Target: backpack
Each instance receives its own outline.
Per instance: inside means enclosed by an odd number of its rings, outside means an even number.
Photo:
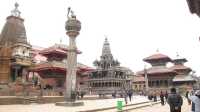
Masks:
[[[171,94],[169,99],[170,101],[170,105],[173,110],[177,110],[181,107],[182,103],[182,99],[180,95],[176,94],[172,94],[172,96]]]

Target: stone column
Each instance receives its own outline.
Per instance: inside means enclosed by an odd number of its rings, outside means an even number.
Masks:
[[[144,66],[144,70],[145,78],[145,90],[147,94],[149,90],[149,84],[147,71],[146,66]]]
[[[68,53],[67,68],[66,85],[67,83],[66,88],[67,86],[66,91],[66,95],[67,99],[71,101],[71,97],[73,97],[70,95],[75,94],[72,92],[75,92],[76,84],[76,70],[77,72],[76,68],[77,64],[76,66],[77,63],[76,60],[77,60],[77,56],[76,49],[75,38],[71,38],[70,36],[70,43]]]
[[[79,34],[80,28],[81,30],[81,25],[80,21],[76,19],[76,17],[69,7],[68,10],[69,8],[68,13],[68,20],[67,20],[65,28],[67,32],[67,34],[69,37],[69,44],[68,51],[67,64],[67,68],[66,85],[66,93],[65,98],[66,96],[66,101],[71,102],[75,102],[75,98],[76,84],[76,80],[77,64],[77,50],[75,38],[76,40],[76,38]],[[69,14],[71,11],[71,16],[69,16]]]
[[[18,76],[18,70],[21,68],[18,66],[15,67],[15,72],[14,76],[15,80],[15,82]]]

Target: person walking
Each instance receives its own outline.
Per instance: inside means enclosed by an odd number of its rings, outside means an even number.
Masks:
[[[128,104],[127,97],[127,93],[125,92],[124,96],[125,104]]]
[[[130,89],[128,92],[128,96],[131,103],[131,100],[133,93]]]
[[[200,90],[197,90],[194,95],[190,96],[189,97],[190,101],[191,99],[192,105],[192,112],[200,112]]]
[[[156,102],[157,102],[157,96],[156,92],[154,92],[153,97],[153,101]]]
[[[176,93],[176,89],[175,88],[171,88],[170,92],[171,92],[168,97],[168,100],[167,101],[170,107],[170,112],[181,112],[181,107],[183,103],[183,101],[182,97],[178,94]]]
[[[191,104],[191,101],[189,99],[189,91],[187,91],[185,95],[185,96],[187,100],[189,105]]]
[[[167,103],[168,95],[168,91],[166,89],[165,96],[165,103]]]
[[[160,95],[161,105],[164,105],[164,95],[162,91],[161,91]]]

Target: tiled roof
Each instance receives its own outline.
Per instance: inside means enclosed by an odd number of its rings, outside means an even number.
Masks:
[[[191,68],[189,67],[187,67],[183,65],[175,65],[171,67],[170,68],[170,69],[175,70],[191,70]]]
[[[162,59],[166,59],[170,61],[171,59],[166,55],[159,53],[155,54],[154,54],[150,56],[143,59],[144,61],[155,60]]]
[[[138,75],[133,75],[133,82],[145,82],[145,80],[144,76]]]
[[[66,64],[61,62],[51,61],[53,62],[42,62],[38,64],[31,68],[29,69],[32,71],[39,71],[53,69],[58,69],[64,71],[66,71]]]
[[[66,71],[67,66],[68,65],[62,62],[54,61],[48,62],[44,61],[46,62],[42,62],[38,64],[31,68],[29,69],[32,71],[38,71],[47,70],[52,69],[50,70],[57,69],[62,71]],[[94,69],[90,67],[80,63],[78,63],[77,66],[78,70],[87,70],[85,71],[89,70],[93,70]]]
[[[157,67],[152,67],[147,69],[147,74],[150,75],[162,74],[166,74],[170,73],[177,74],[175,71],[164,66],[155,66]],[[136,74],[140,75],[144,75],[144,70],[137,72]]]
[[[54,53],[65,55],[67,55],[67,52],[60,48],[57,48],[53,46],[54,47],[51,47],[44,49],[40,51],[40,54],[44,55]]]
[[[40,54],[44,55],[54,53],[62,54],[63,55],[67,55],[68,48],[69,47],[63,44],[56,44],[52,46],[44,49],[40,51]],[[77,49],[77,53],[79,54],[82,52],[78,50]]]
[[[173,82],[177,82],[186,81],[195,81],[195,79],[190,75],[177,75],[173,78]]]

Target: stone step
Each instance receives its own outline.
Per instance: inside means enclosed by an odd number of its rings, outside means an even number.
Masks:
[[[95,109],[90,110],[78,111],[81,112],[113,112],[117,111],[117,107],[115,106],[111,107],[110,107]],[[131,108],[135,106],[147,104],[151,101],[145,101],[147,102],[143,102],[132,104],[130,104],[123,106],[123,109],[125,109],[128,108],[126,109]]]
[[[39,101],[39,99],[32,97],[34,98],[24,98],[24,103],[27,104],[34,103],[38,103]]]
[[[121,111],[117,110],[116,106],[115,108],[106,110],[98,111],[96,112],[126,112],[127,111],[136,109],[145,107],[153,105],[160,103],[161,102],[154,102],[150,101],[152,102],[149,101],[148,102],[144,102],[130,105],[124,106]]]

